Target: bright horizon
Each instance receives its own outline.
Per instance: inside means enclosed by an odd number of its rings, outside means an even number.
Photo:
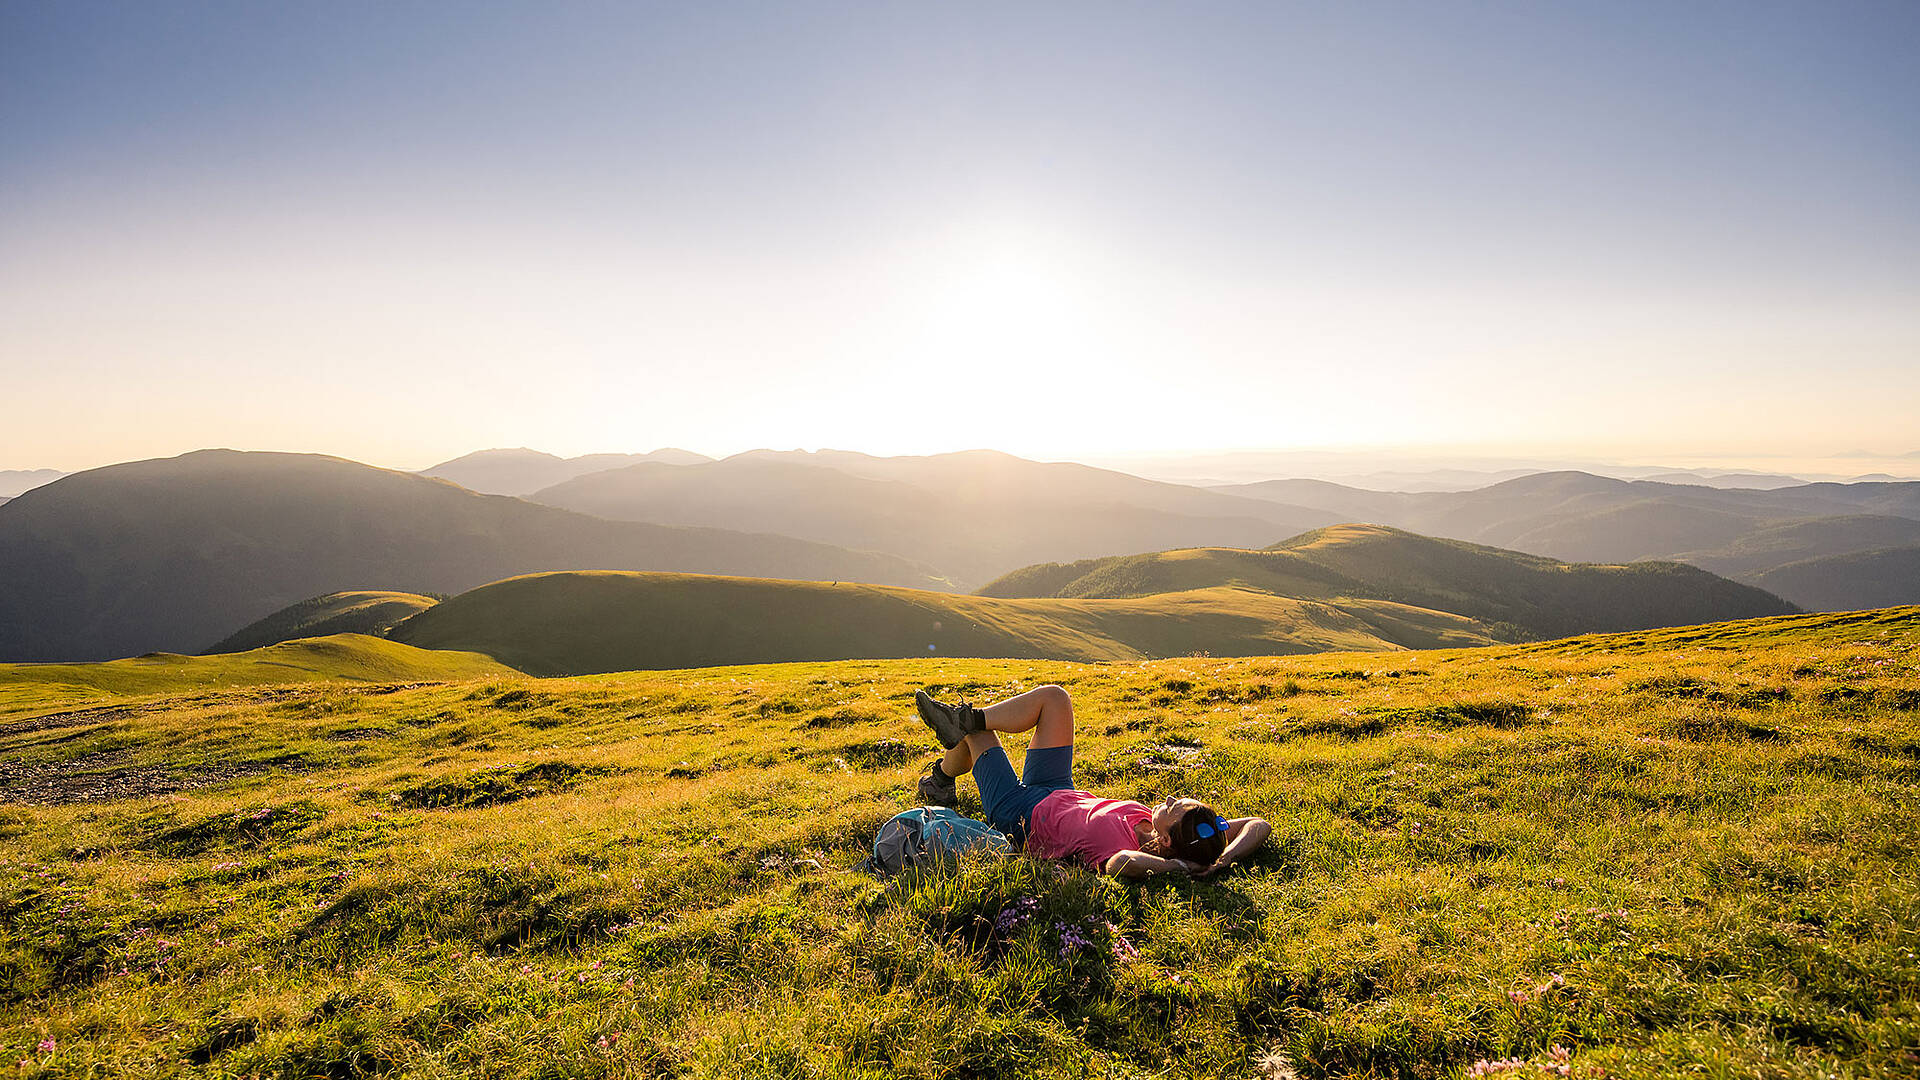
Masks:
[[[1497,447],[1405,446],[1326,448],[1230,448],[1206,451],[1025,455],[1039,461],[1070,461],[1168,482],[1203,486],[1291,478],[1318,478],[1384,490],[1402,490],[1381,480],[1406,477],[1417,491],[1485,486],[1496,481],[1495,475],[1575,470],[1630,479],[1655,478],[1668,471],[1703,475],[1748,474],[1797,477],[1814,482],[1874,478],[1920,481],[1920,452],[1887,457],[1862,451],[1819,457],[1758,453],[1611,455],[1563,448],[1530,452]],[[204,449],[324,454],[400,471],[419,472],[478,451],[521,449],[552,453],[539,447],[478,447],[429,461],[374,460],[322,447],[281,446],[207,447],[95,462],[68,470],[47,466],[64,475],[139,459],[172,457]],[[770,446],[731,448],[718,453],[682,446],[671,449],[689,450],[717,460],[756,450],[874,453],[857,446]],[[667,446],[592,449],[583,453],[644,454]],[[976,450],[1006,451],[999,447],[961,447],[936,453]],[[1463,478],[1448,484],[1442,474]]]
[[[411,469],[491,446],[527,446],[562,455],[680,446],[717,457],[756,447],[833,447],[885,455],[992,447],[1032,458],[1083,460],[1285,449],[1474,460],[1539,459],[1783,472],[1920,474],[1920,91],[1920,8],[1900,3],[1672,5],[1077,5],[936,10],[859,3],[789,8],[341,4],[275,8],[22,3],[0,9],[0,392],[8,403],[0,469],[77,469],[213,446],[326,453]]]

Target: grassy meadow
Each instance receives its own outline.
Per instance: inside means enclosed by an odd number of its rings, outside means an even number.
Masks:
[[[808,663],[539,679],[504,671],[225,687],[8,667],[0,742],[0,1059],[19,1076],[1414,1077],[1513,1076],[1896,1077],[1920,1071],[1920,800],[1920,608],[1446,651],[1082,663],[938,659]],[[1111,796],[1195,795],[1272,821],[1275,834],[1251,865],[1219,881],[1126,883],[1023,857],[881,882],[858,869],[876,827],[906,805],[933,748],[909,701],[918,685],[980,701],[1048,682],[1068,686],[1080,710],[1079,783]]]

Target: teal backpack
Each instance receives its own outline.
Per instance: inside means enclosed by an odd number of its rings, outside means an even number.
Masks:
[[[868,868],[876,873],[889,874],[916,867],[925,867],[944,861],[949,862],[964,851],[1006,856],[1011,853],[1011,845],[1006,835],[983,822],[964,817],[945,807],[923,806],[899,813],[882,825],[876,837]]]

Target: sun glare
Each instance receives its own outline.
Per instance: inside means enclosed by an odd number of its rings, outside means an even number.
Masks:
[[[925,279],[908,351],[934,371],[965,372],[970,380],[994,380],[1046,390],[1084,377],[1097,357],[1106,328],[1102,313],[1095,309],[1090,269],[1064,243],[1039,232],[999,226],[946,245]]]

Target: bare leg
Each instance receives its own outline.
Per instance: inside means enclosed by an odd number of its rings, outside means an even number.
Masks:
[[[970,735],[947,752],[940,767],[947,775],[955,777],[968,773],[979,754],[1000,743],[996,732],[1013,732],[1034,731],[1030,749],[1072,745],[1074,738],[1072,699],[1064,688],[1050,683],[988,706],[982,710],[989,731]]]
[[[990,748],[1001,744],[996,732],[989,731],[970,735],[947,751],[940,764],[941,771],[950,777],[956,777],[970,773],[976,758]]]
[[[1072,745],[1074,735],[1072,698],[1063,687],[1048,684],[985,707],[985,722],[991,731],[1020,732],[1034,729],[1033,748]]]

